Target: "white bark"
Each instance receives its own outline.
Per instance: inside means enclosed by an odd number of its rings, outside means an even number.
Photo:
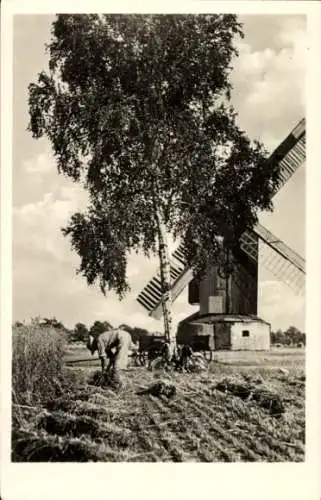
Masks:
[[[158,252],[159,250],[160,271],[162,287],[164,295],[162,304],[165,332],[165,338],[169,345],[171,353],[172,355],[176,350],[176,336],[173,328],[172,313],[172,296],[171,287],[170,266],[170,262],[166,228],[163,222],[159,211],[156,211],[156,216],[158,233],[159,245]]]
[[[168,246],[166,226],[164,222],[164,218],[159,206],[158,207],[159,193],[157,177],[155,177],[152,184],[153,194],[154,213],[156,222],[158,237],[158,249],[160,265],[161,284],[163,293],[162,304],[164,323],[165,340],[169,350],[170,357],[177,354],[176,343],[176,336],[173,328],[172,313],[172,294],[171,287],[170,264],[169,251]],[[151,159],[155,166],[156,171],[161,152],[164,146],[162,145],[157,146],[157,140],[155,140]]]

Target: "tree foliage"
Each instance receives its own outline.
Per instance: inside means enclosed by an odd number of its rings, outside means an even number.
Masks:
[[[44,318],[39,320],[39,324],[43,325],[41,326],[49,327],[62,330],[67,331],[67,329],[63,324],[60,320],[59,322],[55,317],[51,318]]]
[[[140,340],[144,340],[148,337],[155,336],[159,337],[163,335],[159,332],[152,332],[144,328],[133,326],[133,327],[126,324],[120,324],[119,328],[128,332],[131,336],[132,340],[135,344],[139,343]]]
[[[301,345],[299,344],[306,345],[306,334],[294,326],[291,326],[286,329],[288,330],[283,331],[279,329],[274,332],[271,332],[271,344],[277,344],[289,346],[292,345]]]
[[[37,83],[30,83],[29,91],[30,130],[35,138],[46,136],[52,145],[59,172],[82,184],[89,191],[90,201],[86,212],[74,214],[62,232],[71,237],[72,248],[82,257],[79,271],[90,284],[98,282],[102,291],[113,288],[121,298],[129,288],[126,272],[128,252],[135,250],[149,256],[158,251],[159,237],[157,224],[160,217],[168,233],[185,241],[188,252],[188,260],[197,272],[205,269],[208,262],[222,258],[222,245],[233,247],[244,230],[256,224],[258,210],[271,209],[271,195],[279,178],[276,167],[265,162],[266,154],[259,142],[252,143],[237,124],[237,115],[229,103],[231,87],[229,77],[236,51],[235,40],[244,33],[235,15],[58,15],[52,27],[52,37],[49,47],[49,71],[40,73]]]
[[[102,322],[97,320],[98,321],[95,321],[91,327],[90,326],[89,332],[91,335],[96,336],[100,334],[105,332],[107,329],[112,328],[112,325],[107,321]]]
[[[72,337],[74,341],[80,341],[84,342],[87,340],[89,332],[88,329],[85,324],[79,322],[75,324]]]

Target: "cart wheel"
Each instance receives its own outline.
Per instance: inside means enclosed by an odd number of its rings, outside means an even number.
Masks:
[[[144,353],[143,353],[138,356],[139,362],[141,366],[145,366],[146,358]]]
[[[204,351],[204,356],[207,361],[210,362],[213,360],[213,352],[211,351]]]

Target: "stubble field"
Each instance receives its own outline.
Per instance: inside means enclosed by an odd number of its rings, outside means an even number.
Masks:
[[[184,374],[176,373],[153,373],[142,367],[129,367],[124,374],[124,389],[119,392],[90,385],[88,381],[99,367],[99,360],[94,360],[80,347],[74,347],[67,353],[66,363],[75,380],[73,388],[67,390],[61,397],[49,402],[40,409],[25,408],[20,410],[24,422],[13,435],[13,461],[78,461],[177,462],[233,462],[237,461],[296,462],[304,460],[305,436],[305,394],[304,349],[275,349],[268,353],[219,353],[210,367],[209,372]],[[262,407],[254,397],[243,398],[228,391],[218,390],[218,383],[227,380],[252,387],[252,392],[258,390],[276,394],[284,403],[284,413],[274,416],[267,407]],[[144,394],[136,394],[138,390],[151,384],[156,379],[168,380],[176,386],[177,394],[171,399]]]

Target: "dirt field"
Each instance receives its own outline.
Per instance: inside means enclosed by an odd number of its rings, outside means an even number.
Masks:
[[[99,365],[99,361],[92,358],[82,347],[75,347],[69,350],[66,360],[81,386],[34,417],[32,428],[26,431],[34,436],[34,444],[27,449],[29,460],[54,461],[115,461],[214,462],[253,461],[278,462],[304,460],[305,424],[305,396],[304,349],[277,349],[262,353],[218,353],[208,373],[190,374],[173,373],[169,375],[149,372],[146,368],[130,367],[124,374],[124,388],[120,393],[88,385],[86,382]],[[250,381],[252,386],[265,388],[281,396],[286,411],[277,418],[251,398],[243,399],[230,393],[218,391],[216,384],[228,376],[237,381]],[[136,394],[137,390],[155,381],[155,377],[170,381],[177,387],[177,395],[172,399]],[[14,459],[19,460],[26,455],[26,450],[17,447]],[[279,368],[286,368],[288,373],[283,373]],[[23,448],[23,434],[19,440]]]

